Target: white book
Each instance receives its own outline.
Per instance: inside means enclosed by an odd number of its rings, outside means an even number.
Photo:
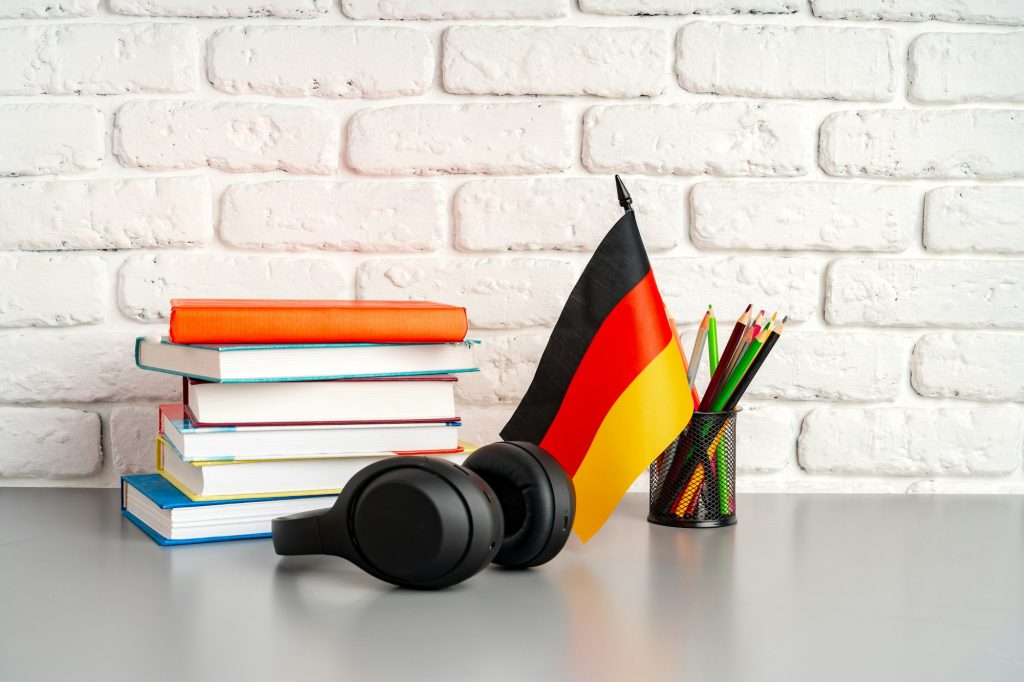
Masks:
[[[199,500],[338,493],[357,472],[369,464],[399,455],[389,455],[278,460],[274,461],[260,460],[225,462],[185,462],[170,443],[161,436],[157,441],[157,470],[174,484],[191,500]],[[466,458],[463,453],[445,455],[451,462],[460,463]]]
[[[451,343],[394,344],[349,343],[345,344],[241,345],[193,345],[172,343],[167,338],[157,339],[139,337],[136,342],[136,364],[141,368],[216,382],[295,381],[432,374],[447,374],[476,370],[471,353],[474,341]]]
[[[371,422],[428,421],[456,421],[454,390],[456,379],[453,375],[433,375],[424,377],[384,378],[294,382],[216,383],[189,379],[185,381],[185,403],[189,409],[189,416],[195,426],[251,425]]]
[[[233,461],[346,457],[418,452],[453,451],[458,449],[459,422],[381,424],[262,426],[195,427],[188,419],[169,415],[181,406],[162,406],[160,412],[161,432],[184,461]]]

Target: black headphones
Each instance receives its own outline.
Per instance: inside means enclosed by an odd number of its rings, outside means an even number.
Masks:
[[[529,568],[551,560],[565,545],[574,521],[575,495],[572,481],[551,455],[533,444],[522,442],[498,442],[475,450],[461,466],[438,458],[399,455],[364,467],[349,481],[331,509],[307,512],[272,520],[274,550],[280,555],[329,554],[347,559],[375,577],[406,588],[433,589],[451,586],[478,573],[492,561],[510,568]]]

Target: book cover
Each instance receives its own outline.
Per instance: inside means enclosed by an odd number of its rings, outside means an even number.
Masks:
[[[170,338],[174,343],[201,344],[261,343],[266,344],[369,342],[384,343],[450,342],[463,340],[469,326],[465,308],[425,301],[268,300],[264,299],[171,299]]]
[[[256,499],[199,501],[192,501],[159,474],[144,474],[140,475],[126,475],[121,478],[121,513],[160,546],[169,546],[272,537],[270,532],[236,535],[222,535],[185,539],[171,539],[164,536],[127,509],[128,486],[133,487],[157,506],[162,509],[217,506],[230,504],[241,505],[252,502],[294,499],[287,497],[272,497]]]
[[[159,339],[142,336],[136,338],[134,357],[137,368],[218,383],[246,383],[312,381],[351,379],[416,377],[453,374],[478,371],[473,362],[471,349],[481,342],[477,340],[437,343],[316,343],[294,344],[178,344],[165,337]]]

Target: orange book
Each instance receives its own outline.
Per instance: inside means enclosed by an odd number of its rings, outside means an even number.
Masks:
[[[289,344],[312,343],[404,343],[455,342],[464,340],[468,326],[465,308],[426,301],[206,299],[172,299],[169,340],[183,344]]]

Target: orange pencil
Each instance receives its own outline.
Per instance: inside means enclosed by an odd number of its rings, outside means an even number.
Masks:
[[[682,348],[681,340],[678,331],[676,324],[673,318],[669,317],[669,321],[679,349],[682,359],[684,370],[688,375],[689,371],[685,353]],[[698,410],[700,403],[700,399],[697,390],[693,384],[689,384],[692,399],[694,406],[694,410]]]

